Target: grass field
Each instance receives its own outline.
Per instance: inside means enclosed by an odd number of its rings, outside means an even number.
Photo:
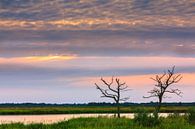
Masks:
[[[74,119],[67,121],[62,122],[54,124],[47,125],[41,124],[35,124],[25,125],[20,123],[14,124],[6,124],[0,125],[0,129],[195,129],[195,125],[193,125],[189,124],[186,118],[181,116],[177,116],[179,117],[175,117],[161,118],[160,123],[159,125],[150,127],[141,126],[141,125],[135,123],[134,120],[125,118],[118,119],[116,118],[102,118],[104,117],[98,118],[82,118]]]
[[[33,114],[73,114],[90,113],[114,113],[116,109],[112,106],[80,106],[74,106],[70,107],[71,106],[67,107],[1,107],[0,110],[0,115],[20,115],[25,114],[23,115],[30,114],[28,115]],[[165,107],[162,107],[161,112],[167,113],[171,113],[176,112],[183,113],[187,112],[190,107],[180,106],[169,106]],[[124,113],[133,113],[137,111],[137,109],[141,108],[142,107],[132,106],[125,106],[121,107],[121,112]],[[145,110],[149,111],[147,112],[152,112],[154,109],[154,107],[145,107]]]
[[[148,118],[142,117],[141,121],[141,125],[136,119],[120,118],[108,118],[104,117],[92,118],[79,118],[61,122],[53,124],[30,124],[26,125],[21,123],[6,124],[2,124],[0,125],[0,129],[195,129],[195,108],[190,108],[192,109],[192,113],[191,115],[185,114],[187,115],[181,116],[176,113],[173,115],[169,116],[165,118],[161,118],[158,120],[158,124],[153,124],[153,120]],[[4,111],[5,115],[9,110],[9,113],[13,113],[18,114],[22,113],[31,114],[32,112],[36,114],[37,113],[48,113],[56,113],[56,111],[59,113],[66,111],[66,113],[74,113],[95,112],[93,113],[102,112],[106,112],[111,109],[110,113],[115,111],[113,107],[41,107],[21,108],[14,107],[16,108],[2,108],[0,111]],[[164,107],[163,106],[162,111],[177,112],[183,111],[187,112],[187,110],[191,107],[172,107],[168,106],[170,107]],[[132,112],[136,110],[141,107],[123,107],[122,110],[125,111]],[[146,111],[151,111],[155,108],[149,107],[145,107]]]

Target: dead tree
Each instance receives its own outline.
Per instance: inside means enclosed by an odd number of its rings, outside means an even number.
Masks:
[[[117,107],[117,117],[120,118],[120,103],[121,101],[125,101],[129,99],[129,97],[126,97],[122,98],[121,96],[121,92],[129,90],[128,87],[125,82],[120,82],[120,79],[112,77],[111,82],[108,82],[102,78],[101,79],[101,80],[106,87],[105,89],[100,87],[96,82],[95,84],[96,88],[102,93],[102,96],[100,97],[104,97],[113,99]],[[114,79],[115,81],[116,86],[112,86],[114,85]]]
[[[157,118],[158,116],[159,111],[160,113],[160,109],[162,105],[162,102],[163,98],[167,98],[167,96],[165,96],[165,93],[176,94],[176,95],[181,96],[182,92],[178,89],[172,88],[169,87],[173,84],[174,84],[178,83],[182,78],[181,74],[176,74],[175,71],[175,66],[171,68],[173,69],[168,69],[168,70],[163,73],[165,74],[160,75],[156,75],[155,78],[151,78],[152,80],[156,82],[154,89],[148,92],[151,95],[143,98],[149,98],[154,97],[158,98],[158,100],[156,108],[154,113],[156,114],[154,114]]]

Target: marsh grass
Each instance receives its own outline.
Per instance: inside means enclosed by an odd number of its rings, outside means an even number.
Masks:
[[[49,125],[41,124],[33,124],[25,125],[20,123],[12,124],[6,124],[0,125],[0,129],[195,129],[195,125],[189,124],[188,119],[187,121],[186,116],[178,116],[174,115],[166,118],[161,118],[159,124],[155,126],[152,126],[148,127],[134,122],[134,120],[126,118],[119,118],[121,119],[115,118],[108,118],[104,117],[92,118],[82,118],[72,119],[68,121],[65,121],[54,124],[47,124]]]
[[[122,112],[132,112],[137,113],[137,116],[135,116],[135,119],[121,118],[120,119],[116,118],[99,117],[97,118],[81,118],[73,119],[66,121],[56,123],[52,124],[30,124],[26,125],[21,123],[5,124],[0,125],[0,129],[195,129],[195,124],[194,126],[195,118],[195,109],[193,108],[188,111],[188,107],[174,107],[172,108],[168,107],[164,107],[162,108],[162,112],[177,112],[172,115],[171,115],[166,118],[161,118],[157,121],[150,115],[151,113],[154,109],[153,107],[145,107],[144,109],[139,107],[122,107]],[[81,113],[111,113],[115,112],[115,108],[111,107],[107,106],[109,107],[49,107],[17,108],[4,108],[0,110],[0,114],[53,114],[57,114],[64,113],[68,114]],[[177,113],[178,112],[179,112],[182,111],[188,112],[188,115],[184,115],[182,116]]]
[[[190,119],[188,119],[190,123],[195,125],[195,108],[190,108],[189,111],[188,115],[190,116],[188,118]]]
[[[146,110],[144,109],[146,108],[141,108],[137,110],[135,116],[133,120],[134,120],[134,124],[135,122],[136,124],[148,127],[152,127],[156,126],[160,124],[160,119],[157,118],[152,114]]]
[[[0,115],[26,115],[45,114],[74,114],[91,113],[114,113],[116,112],[116,108],[112,106],[74,106],[68,106],[66,107],[1,107],[0,110]],[[163,107],[161,108],[161,112],[165,113],[180,112],[187,112],[189,108],[190,107],[180,106],[182,107],[173,106],[169,106],[167,107]],[[140,106],[121,106],[121,113],[135,113]],[[154,111],[154,107],[145,107],[145,110],[149,111],[147,112],[152,112]]]

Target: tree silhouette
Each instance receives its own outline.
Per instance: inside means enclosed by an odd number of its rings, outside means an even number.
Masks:
[[[181,96],[182,92],[178,89],[172,88],[169,87],[173,84],[174,84],[178,83],[182,78],[181,74],[176,74],[175,71],[175,66],[174,66],[170,69],[168,69],[168,70],[163,73],[165,74],[160,75],[156,75],[155,78],[151,78],[152,80],[156,82],[154,89],[148,92],[151,95],[146,97],[144,95],[144,98],[149,98],[154,97],[158,98],[158,102],[155,110],[155,114],[154,114],[157,118],[158,116],[159,111],[160,113],[160,109],[162,105],[162,102],[163,98],[167,98],[167,96],[165,96],[165,93],[175,94],[179,96]]]
[[[96,88],[102,93],[102,96],[100,97],[104,97],[108,98],[113,99],[117,107],[117,117],[120,118],[120,103],[121,101],[125,101],[129,99],[129,97],[126,97],[122,98],[121,96],[121,92],[129,90],[128,87],[125,82],[120,82],[120,79],[112,77],[111,82],[108,82],[102,78],[101,79],[101,80],[106,87],[105,89],[100,87],[96,82],[95,84]],[[115,79],[116,86],[112,86],[114,85],[114,81]]]

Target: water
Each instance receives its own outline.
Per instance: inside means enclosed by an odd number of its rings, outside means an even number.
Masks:
[[[75,118],[86,117],[97,117],[102,116],[111,117],[115,116],[112,114],[57,114],[53,115],[0,115],[0,124],[11,123],[16,123],[18,122],[26,124],[35,123],[40,123],[49,124],[58,122]],[[121,117],[132,118],[134,117],[134,114],[132,113],[123,113],[122,112]],[[161,113],[160,116],[166,117],[171,113]]]

